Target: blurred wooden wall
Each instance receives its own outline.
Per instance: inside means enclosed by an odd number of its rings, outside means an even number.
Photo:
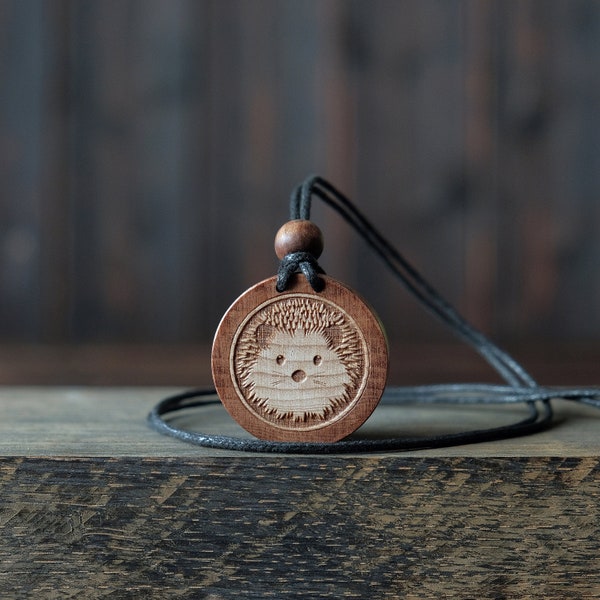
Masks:
[[[0,0],[0,340],[45,342],[128,341],[209,342],[222,313],[243,289],[276,271],[272,239],[287,216],[288,192],[308,174],[318,172],[345,191],[421,271],[469,318],[488,333],[508,339],[600,340],[600,3],[596,0],[209,0]],[[322,264],[326,271],[356,287],[378,310],[393,340],[437,340],[446,334],[422,312],[332,211],[316,206],[313,212],[327,239]]]

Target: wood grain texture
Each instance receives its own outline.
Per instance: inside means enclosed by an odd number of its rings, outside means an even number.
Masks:
[[[217,330],[213,346],[211,363],[214,383],[225,407],[242,426],[259,438],[267,440],[329,442],[338,441],[356,430],[370,415],[377,405],[386,385],[388,370],[388,350],[385,335],[377,316],[357,294],[331,277],[322,274],[323,289],[316,294],[302,273],[291,277],[285,292],[276,291],[277,278],[273,277],[256,284],[239,297],[226,312]]]
[[[598,412],[559,403],[557,427],[535,436],[481,445],[395,454],[328,457],[261,456],[197,448],[156,434],[143,422],[146,413],[169,389],[1,388],[0,393],[0,577],[3,593],[12,598],[239,598],[438,598],[442,597],[587,599],[597,597],[600,584],[598,545],[600,514],[600,444]],[[444,431],[513,417],[496,410],[410,410],[392,414],[377,410],[360,435],[385,435],[393,425],[396,434]],[[246,435],[220,407],[179,416],[178,424],[234,435]]]
[[[169,389],[1,388],[0,393],[0,582],[8,597],[163,598],[371,598],[595,598],[600,587],[598,544],[600,516],[600,444],[598,412],[558,403],[558,423],[552,430],[530,437],[480,445],[396,454],[329,457],[260,456],[198,448],[158,435],[146,427],[144,416]],[[497,410],[406,409],[402,415],[379,408],[358,435],[397,435],[444,432],[513,417]],[[216,407],[177,416],[179,425],[234,435],[247,435],[220,407]]]
[[[600,560],[597,555],[600,514],[600,466],[597,459],[398,459],[269,459],[259,461],[234,458],[200,461],[196,459],[85,459],[77,460],[21,459],[0,461],[1,522],[0,572],[5,590],[11,590],[11,597],[135,597],[162,598],[181,595],[190,598],[435,598],[444,597],[578,599],[597,597],[600,581]]]
[[[275,237],[274,247],[277,257],[281,260],[287,255],[294,252],[308,252],[315,258],[319,258],[322,253],[324,244],[321,230],[311,221],[299,219],[285,222],[278,231]]]
[[[253,458],[250,454],[211,450],[192,446],[156,433],[146,425],[146,415],[160,399],[181,389],[170,387],[131,387],[109,388],[77,387],[0,387],[0,457],[62,457],[69,459],[84,457],[205,457],[216,456]],[[600,456],[599,412],[593,408],[556,402],[556,423],[552,429],[532,436],[462,447],[405,452],[401,456],[456,457],[486,458],[495,457],[514,457],[518,458],[563,456],[569,458]],[[407,407],[400,409],[380,405],[368,420],[354,435],[364,437],[420,436],[449,433],[510,423],[527,414],[523,409],[482,407]],[[222,406],[215,405],[173,415],[171,422],[177,426],[211,434],[250,437],[228,414]]]

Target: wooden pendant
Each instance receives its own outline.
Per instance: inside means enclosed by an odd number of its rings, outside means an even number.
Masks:
[[[386,338],[379,320],[365,302],[350,289],[333,278],[323,275],[324,289],[316,294],[302,274],[295,274],[284,292],[276,291],[276,277],[268,279],[249,289],[237,299],[224,316],[216,332],[212,354],[212,370],[215,386],[223,404],[232,417],[243,427],[258,438],[275,441],[306,442],[334,442],[351,434],[368,418],[377,405],[385,387],[388,368],[388,351]]]

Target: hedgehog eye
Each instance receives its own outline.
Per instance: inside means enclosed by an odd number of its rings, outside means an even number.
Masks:
[[[281,365],[285,363],[285,357],[281,354],[276,357],[276,363],[279,365]]]
[[[322,357],[319,355],[315,355],[313,359],[313,361],[314,365],[318,366],[321,365],[322,361]]]

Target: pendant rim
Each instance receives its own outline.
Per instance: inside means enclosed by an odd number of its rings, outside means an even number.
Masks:
[[[281,293],[276,290],[277,277],[270,277],[249,288],[236,299],[223,316],[215,333],[211,357],[211,365],[215,387],[223,405],[232,418],[252,435],[265,440],[294,442],[335,442],[351,434],[363,424],[376,408],[383,393],[387,379],[389,350],[386,335],[380,320],[368,303],[347,285],[329,276],[322,275],[324,286],[323,291],[315,292],[301,274],[295,274],[291,279],[287,289]],[[310,304],[327,305],[345,315],[345,331],[352,331],[353,339],[359,339],[362,353],[356,360],[363,361],[359,385],[356,378],[348,385],[350,400],[340,404],[340,409],[326,407],[324,415],[308,412],[302,418],[292,411],[287,416],[277,412],[266,414],[254,399],[249,399],[241,384],[238,352],[241,338],[249,325],[273,305],[295,298],[304,299]],[[272,411],[277,402],[267,400],[263,404]]]

